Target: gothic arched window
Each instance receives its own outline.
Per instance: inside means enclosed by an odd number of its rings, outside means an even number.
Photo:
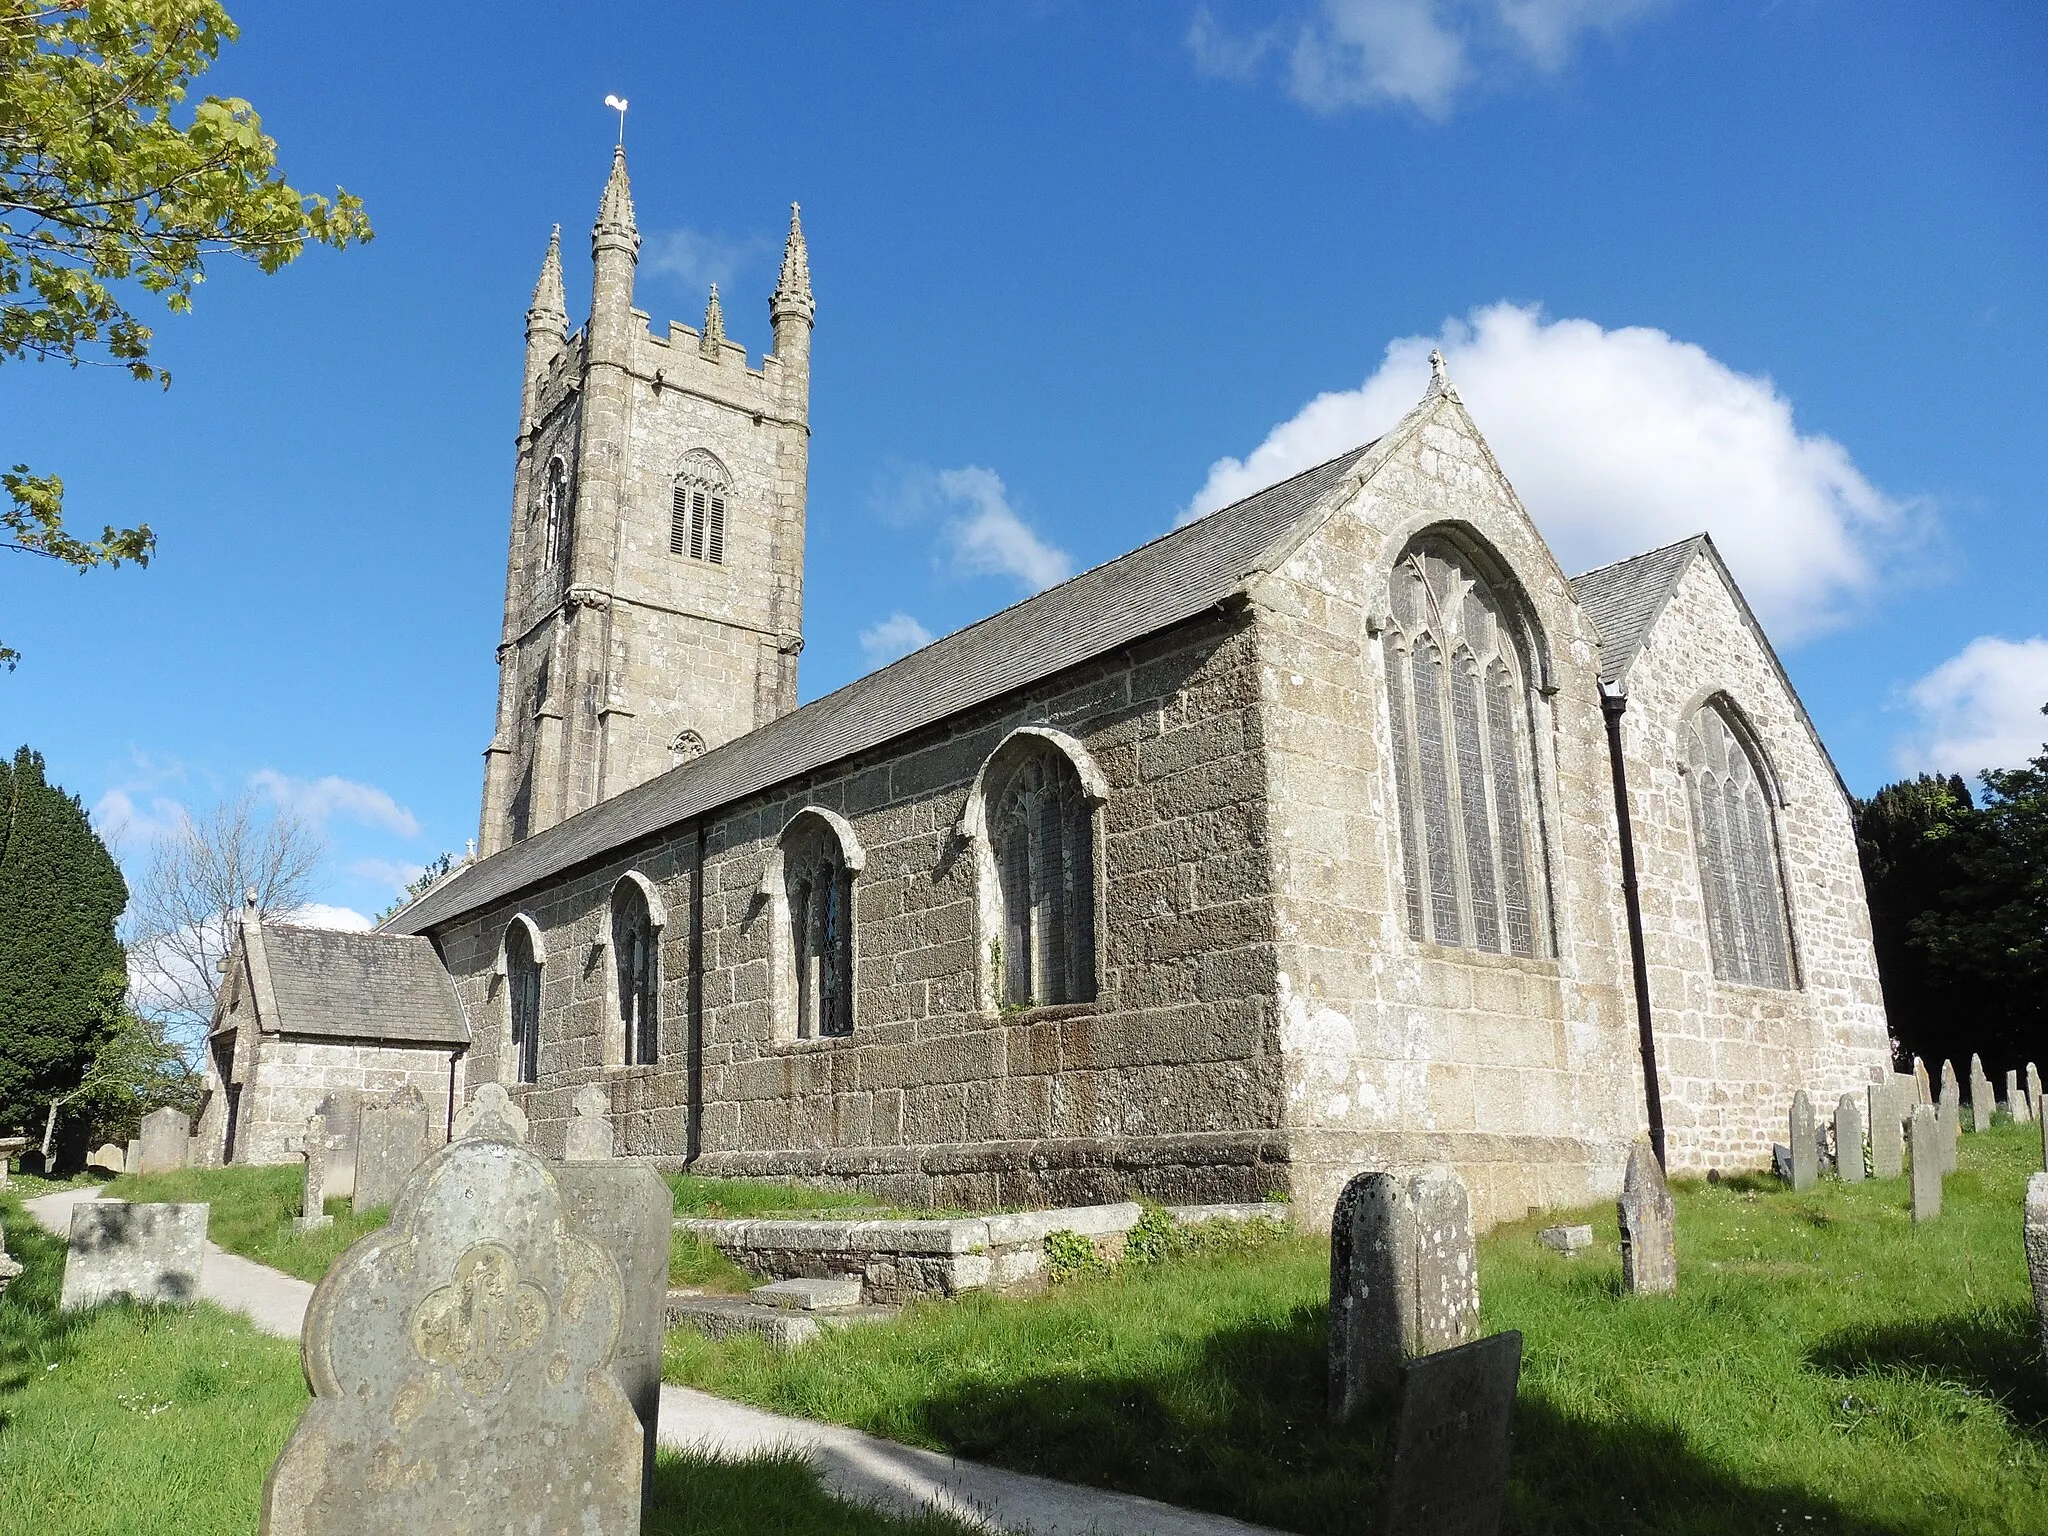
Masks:
[[[1422,941],[1523,956],[1542,955],[1547,947],[1538,845],[1538,806],[1528,703],[1529,659],[1516,617],[1464,553],[1444,539],[1426,536],[1413,543],[1393,570],[1386,652],[1390,718],[1409,931]]]
[[[1090,1002],[1096,997],[1094,921],[1095,881],[1093,807],[1073,762],[1048,740],[1025,736],[1001,755],[986,787],[986,825],[994,877],[995,993],[1000,1004],[1016,1006]]]
[[[1698,708],[1685,729],[1683,744],[1701,883],[1715,973],[1726,980],[1787,990],[1794,985],[1783,890],[1779,874],[1775,829],[1766,777],[1747,742],[1739,735],[1719,699]]]
[[[714,564],[725,563],[725,521],[730,482],[725,468],[711,453],[694,449],[684,457],[683,466],[674,484],[670,552]]]
[[[865,859],[848,826],[823,812],[809,808],[792,819],[777,845],[778,870],[770,868],[770,900],[777,904],[774,1004],[778,1037],[804,1039],[852,1035],[854,1024],[854,963],[853,881]]]
[[[659,927],[655,922],[644,890],[636,879],[624,878],[615,887],[612,900],[612,941],[622,1061],[628,1065],[654,1064],[659,1058]]]
[[[542,969],[527,921],[519,918],[510,925],[504,940],[513,1079],[517,1083],[537,1083],[542,987]]]
[[[544,490],[545,520],[543,554],[543,568],[551,570],[558,565],[567,563],[568,547],[572,517],[568,472],[561,458],[553,458],[548,464]]]

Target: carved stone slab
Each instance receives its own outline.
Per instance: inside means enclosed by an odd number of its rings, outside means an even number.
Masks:
[[[1638,1138],[1631,1151],[1619,1204],[1624,1289],[1633,1294],[1673,1294],[1677,1287],[1674,1203],[1648,1138]]]
[[[1815,1118],[1810,1099],[1803,1089],[1793,1095],[1789,1121],[1790,1185],[1795,1192],[1813,1189],[1818,1181],[1818,1149]]]
[[[2048,1359],[2048,1171],[2030,1176],[2026,1193],[2024,1228],[2024,1245],[2029,1267],[2033,1297],[2044,1359]]]
[[[614,1161],[564,1165],[553,1170],[565,1198],[565,1220],[570,1231],[597,1244],[607,1252],[620,1272],[623,1294],[622,1322],[612,1370],[639,1418],[643,1433],[643,1481],[651,1487],[657,1433],[670,1250],[674,1224],[673,1193],[658,1173],[643,1164]]]
[[[1835,1157],[1838,1178],[1845,1182],[1863,1182],[1865,1178],[1863,1113],[1857,1095],[1845,1092],[1838,1100],[1834,1119]]]
[[[1513,1417],[1522,1348],[1522,1334],[1510,1331],[1409,1362],[1401,1373],[1390,1463],[1381,1488],[1376,1536],[1499,1536],[1504,1509]]]
[[[1477,1334],[1479,1310],[1475,1246],[1468,1191],[1453,1170],[1438,1168],[1407,1174],[1368,1172],[1352,1178],[1340,1196],[1333,1218],[1329,1361],[1329,1408],[1336,1420],[1346,1420],[1366,1401],[1392,1384],[1401,1361],[1468,1342]]]
[[[352,1208],[358,1213],[392,1203],[411,1174],[429,1154],[429,1114],[423,1095],[412,1085],[400,1089],[387,1104],[365,1107],[360,1115]]]
[[[1901,1096],[1893,1083],[1873,1085],[1868,1092],[1872,1173],[1875,1178],[1886,1179],[1898,1177],[1904,1170],[1903,1106]]]
[[[60,1301],[62,1311],[78,1310],[118,1299],[178,1305],[194,1302],[198,1295],[209,1213],[206,1203],[169,1204],[92,1200],[73,1205],[68,1250]]]
[[[467,1104],[457,1113],[451,1132],[451,1139],[482,1137],[518,1144],[525,1143],[528,1130],[527,1117],[502,1086],[491,1081],[478,1086]]]
[[[1926,1105],[1915,1107],[1910,1128],[1912,1218],[1916,1223],[1931,1220],[1939,1216],[1941,1209],[1943,1167],[1942,1144],[1944,1133],[1937,1124],[1935,1113]]]
[[[188,1115],[166,1106],[143,1117],[140,1126],[141,1155],[138,1168],[128,1171],[149,1174],[182,1169],[189,1163],[190,1121]]]
[[[1953,1063],[1944,1061],[1941,1079],[1940,1095],[1937,1105],[1938,1139],[1942,1173],[1946,1175],[1957,1172],[1961,1129],[1961,1090]]]
[[[610,1119],[611,1097],[601,1084],[589,1083],[580,1088],[574,1098],[574,1116],[567,1130],[566,1159],[571,1162],[603,1161],[613,1157],[613,1131]]]
[[[537,1156],[512,1143],[474,1137],[451,1144],[418,1169],[395,1202],[389,1226],[354,1243],[315,1290],[304,1326],[301,1351],[313,1399],[265,1483],[264,1536],[432,1536],[436,1533],[521,1532],[629,1536],[639,1531],[643,1436],[629,1401],[612,1372],[623,1306],[618,1268],[600,1246],[571,1231],[557,1179]]]
[[[295,1230],[302,1232],[321,1229],[331,1224],[332,1218],[324,1213],[324,1201],[326,1196],[328,1159],[332,1150],[325,1116],[317,1112],[309,1118],[301,1148],[304,1161],[300,1214],[294,1220]]]

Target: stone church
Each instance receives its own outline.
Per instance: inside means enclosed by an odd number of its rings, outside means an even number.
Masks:
[[[601,196],[588,322],[570,334],[555,242],[529,309],[495,732],[486,750],[479,857],[386,921],[385,935],[430,939],[468,1021],[460,1091],[497,1080],[521,1099],[542,1147],[557,1151],[578,1088],[605,1087],[618,1149],[701,1171],[853,1182],[889,1198],[959,1205],[1088,1201],[1139,1192],[1171,1202],[1286,1197],[1313,1224],[1356,1170],[1422,1162],[1456,1165],[1485,1221],[1613,1193],[1633,1137],[1660,1125],[1674,1172],[1765,1165],[1795,1087],[1825,1103],[1890,1071],[1887,1034],[1845,789],[1769,642],[1706,536],[1568,579],[1440,366],[1415,409],[1382,437],[1179,529],[798,709],[813,287],[794,214],[758,365],[727,334],[715,289],[703,326],[653,333],[632,299],[638,236],[622,150]]]

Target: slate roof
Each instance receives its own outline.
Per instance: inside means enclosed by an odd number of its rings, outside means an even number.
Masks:
[[[1675,544],[1652,550],[1570,578],[1569,585],[1601,636],[1601,682],[1612,684],[1623,678],[1650,630],[1700,547],[1710,542],[1704,533]]]
[[[284,1033],[453,1046],[469,1043],[470,1031],[452,981],[429,940],[423,937],[311,929],[265,923],[260,931],[279,1017],[261,1022]]]
[[[648,834],[691,820],[786,780],[865,751],[1194,617],[1230,597],[1261,572],[1374,445],[1369,443],[1200,519],[936,642],[791,713],[561,822],[458,872],[387,920],[386,932],[413,934],[493,902]]]

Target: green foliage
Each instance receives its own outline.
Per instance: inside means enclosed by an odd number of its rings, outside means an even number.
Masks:
[[[450,852],[444,851],[426,864],[419,875],[406,884],[400,895],[388,906],[378,913],[376,920],[380,924],[430,889],[455,868],[455,856]]]
[[[1889,785],[1856,806],[1858,839],[1888,1017],[1903,1054],[1920,1056],[1938,1071],[1938,1062],[1980,1054],[1994,1075],[2038,1057],[2048,1018],[2048,749],[2023,769],[1986,772],[1977,804],[1959,776],[1919,778]]]
[[[1125,1263],[1156,1264],[1181,1255],[1189,1246],[1185,1229],[1180,1228],[1163,1208],[1149,1204],[1144,1208],[1138,1221],[1126,1235],[1124,1257]]]
[[[9,764],[0,763],[0,1130],[29,1130],[40,1138],[48,1102],[78,1085],[106,1041],[114,1034],[126,985],[123,951],[113,928],[128,899],[127,885],[78,798],[46,782],[43,759],[24,745]]]
[[[303,194],[287,184],[256,110],[246,100],[209,96],[188,105],[191,90],[238,30],[217,0],[22,0],[0,11],[0,358],[105,363],[167,385],[170,377],[150,361],[152,331],[130,308],[129,289],[159,298],[172,313],[187,312],[210,257],[233,256],[275,273],[313,243],[343,247],[373,234],[359,200],[338,190],[332,198]],[[43,555],[80,568],[148,560],[155,538],[146,524],[81,541],[62,527],[62,480],[19,465],[0,477],[0,547]],[[12,667],[17,653],[0,647],[0,662]]]
[[[1682,1182],[1675,1186],[1681,1267],[1678,1296],[1653,1299],[1622,1295],[1614,1206],[1515,1223],[1481,1240],[1480,1269],[1485,1328],[1525,1333],[1525,1363],[1515,1427],[1507,1530],[1532,1536],[1753,1536],[1778,1530],[1880,1536],[2037,1533],[2048,1465],[2048,1390],[2017,1228],[2027,1173],[2039,1165],[2038,1127],[2023,1124],[1965,1137],[1940,1220],[1915,1229],[1903,1180],[1823,1185],[1808,1194]],[[1247,1245],[1134,1265],[1027,1300],[974,1296],[912,1307],[893,1322],[837,1332],[786,1355],[757,1339],[707,1340],[679,1329],[668,1336],[667,1377],[776,1410],[845,1423],[910,1444],[1321,1536],[1370,1532],[1386,1423],[1372,1416],[1340,1429],[1325,1417],[1328,1244],[1264,1223],[1209,1223],[1203,1240]],[[1541,1247],[1536,1230],[1563,1218],[1593,1223],[1597,1247],[1571,1260]]]
[[[1056,1230],[1046,1234],[1045,1247],[1048,1276],[1053,1284],[1057,1285],[1108,1272],[1109,1265],[1088,1237],[1068,1230]]]

